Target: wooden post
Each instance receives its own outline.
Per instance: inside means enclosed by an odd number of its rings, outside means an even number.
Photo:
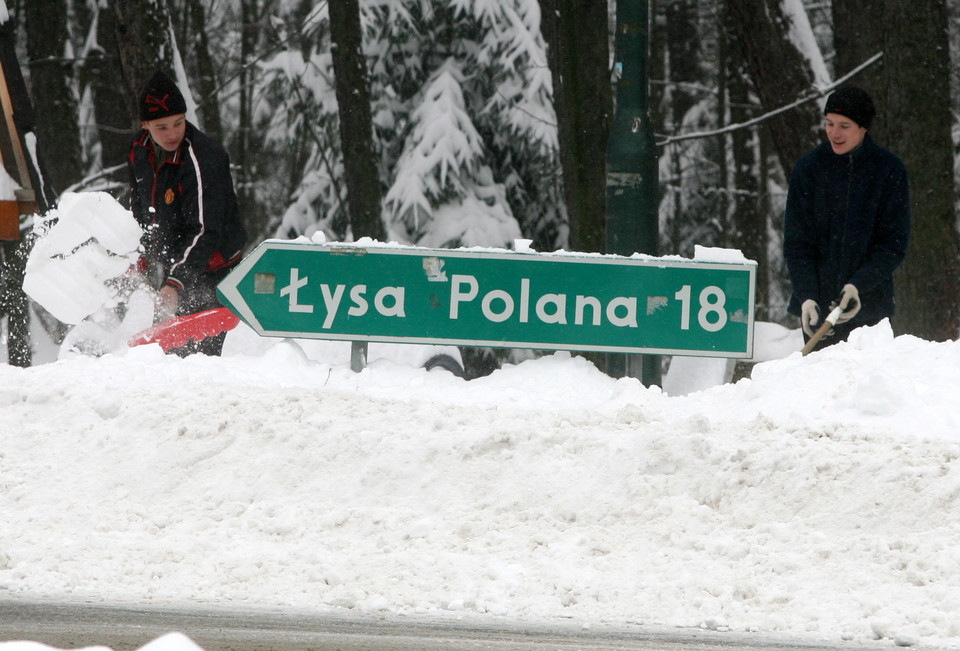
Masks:
[[[0,64],[0,107],[3,113],[3,119],[0,127],[0,162],[14,181],[20,186],[15,192],[15,197],[11,197],[0,199],[0,240],[18,240],[20,236],[20,215],[33,214],[39,211],[34,190],[32,186],[28,159],[14,118],[15,111],[7,80],[7,75]]]

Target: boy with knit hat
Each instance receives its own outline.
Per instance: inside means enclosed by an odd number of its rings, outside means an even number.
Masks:
[[[791,176],[787,199],[783,249],[793,288],[788,311],[800,317],[805,342],[811,338],[823,315],[839,305],[842,314],[830,333],[813,350],[844,340],[854,328],[864,325],[874,325],[894,314],[894,292],[893,273],[905,257],[909,243],[910,221],[909,187],[905,167],[898,157],[873,142],[868,132],[876,115],[876,109],[870,96],[860,88],[848,86],[837,90],[828,97],[824,110],[827,140],[797,162]]]
[[[158,292],[156,320],[161,321],[176,315],[189,314],[221,306],[216,295],[216,286],[240,260],[246,241],[246,233],[240,219],[227,152],[186,120],[186,101],[174,81],[162,72],[157,72],[144,87],[139,100],[141,127],[131,146],[128,162],[130,175],[131,209],[144,231],[143,243],[148,277]],[[196,352],[219,356],[224,337],[222,333],[177,351],[181,355]]]

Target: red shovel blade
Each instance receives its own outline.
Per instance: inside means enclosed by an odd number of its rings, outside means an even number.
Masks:
[[[240,319],[225,307],[205,311],[173,318],[143,330],[132,337],[128,340],[128,346],[133,347],[146,344],[158,343],[165,352],[185,345],[190,341],[200,341],[206,338],[231,330],[237,326]]]

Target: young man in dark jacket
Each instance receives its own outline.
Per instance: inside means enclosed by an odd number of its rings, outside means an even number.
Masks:
[[[131,210],[144,231],[143,243],[148,277],[159,293],[156,312],[156,321],[219,307],[215,287],[240,260],[246,241],[246,232],[241,222],[227,152],[187,121],[185,100],[173,80],[160,71],[148,82],[140,97],[141,130],[132,143],[128,162],[131,192]],[[222,334],[176,352],[181,355],[196,352],[219,356],[224,338]]]
[[[793,288],[788,311],[800,317],[805,342],[813,335],[822,317],[839,304],[843,311],[830,336],[824,338],[815,349],[845,340],[854,328],[877,323],[894,314],[894,293],[893,272],[903,260],[908,248],[910,225],[909,187],[905,167],[898,157],[874,143],[867,132],[876,114],[874,104],[867,93],[856,87],[843,87],[829,95],[824,111],[827,140],[797,162],[790,180],[785,216],[784,253]]]

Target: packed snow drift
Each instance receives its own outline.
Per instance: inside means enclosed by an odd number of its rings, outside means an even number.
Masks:
[[[748,379],[691,390],[673,373],[673,393],[606,376],[581,357],[559,353],[513,365],[471,381],[399,361],[371,346],[371,364],[359,374],[349,370],[349,344],[260,338],[243,325],[228,334],[223,358],[166,356],[156,345],[117,350],[98,357],[73,354],[25,369],[0,365],[0,599],[32,598],[359,611],[410,615],[463,615],[545,622],[634,623],[787,634],[831,642],[885,639],[901,644],[960,646],[960,407],[960,345],[893,335],[889,322],[856,331],[849,341],[802,358],[798,332],[758,323],[757,348],[761,359]]]

